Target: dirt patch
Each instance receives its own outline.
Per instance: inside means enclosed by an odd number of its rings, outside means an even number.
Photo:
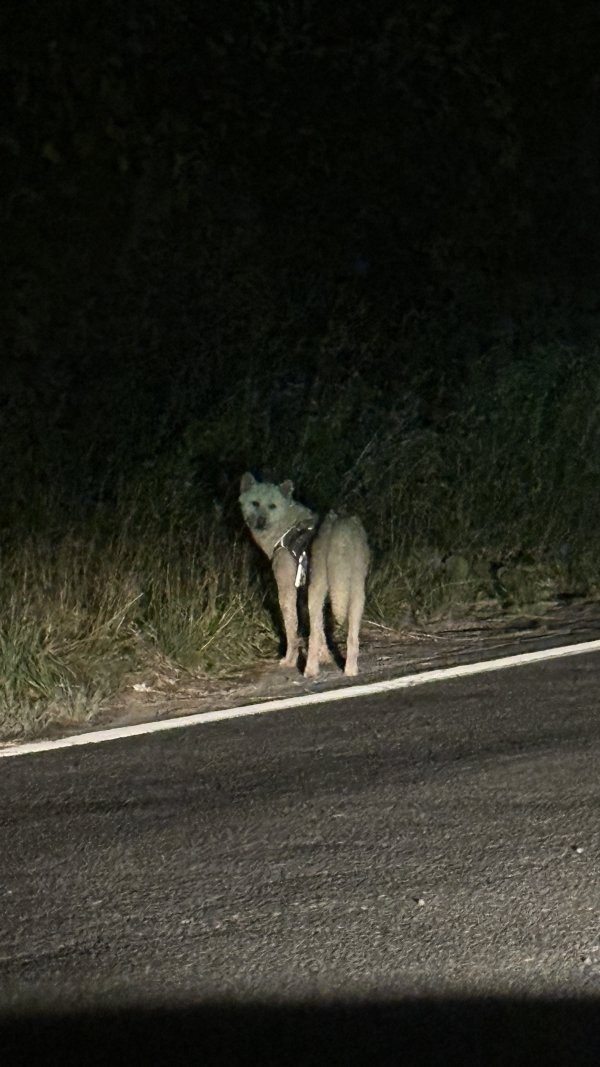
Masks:
[[[477,615],[434,621],[423,628],[396,632],[366,620],[363,625],[359,679],[350,681],[333,665],[325,667],[316,681],[305,680],[298,670],[281,668],[276,661],[263,661],[250,668],[216,679],[195,676],[181,670],[158,668],[132,679],[124,690],[103,705],[91,726],[117,726],[164,719],[205,711],[216,710],[391,678],[404,674],[520,652],[532,651],[553,644],[574,643],[600,636],[600,603],[581,602],[577,604],[543,606],[530,614],[499,617],[490,606],[481,608]]]

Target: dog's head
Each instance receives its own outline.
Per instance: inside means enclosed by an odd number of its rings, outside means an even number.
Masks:
[[[251,531],[258,533],[268,533],[270,528],[278,526],[292,503],[293,485],[292,481],[286,481],[279,485],[271,483],[258,481],[248,472],[242,476],[241,482],[240,505],[244,519]]]

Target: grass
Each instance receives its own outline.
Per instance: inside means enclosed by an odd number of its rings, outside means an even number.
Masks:
[[[122,685],[128,675],[160,660],[177,663],[187,670],[215,674],[254,660],[274,643],[257,578],[249,562],[249,549],[239,541],[225,554],[210,531],[191,540],[169,531],[135,529],[129,514],[115,518],[116,533],[111,537],[103,527],[104,516],[95,515],[75,534],[71,532],[56,541],[43,535],[22,542],[5,557],[0,586],[3,606],[0,615],[0,736],[8,737],[43,729],[54,723],[84,722],[93,717],[103,700]]]
[[[67,509],[63,498],[39,491],[4,534],[0,582],[0,737],[39,732],[57,723],[85,721],[134,674],[152,663],[175,664],[193,676],[222,674],[277,652],[268,598],[273,597],[267,568],[242,534],[236,506],[237,478],[247,467],[279,477],[294,476],[298,497],[319,508],[331,505],[361,513],[375,551],[366,615],[393,628],[493,601],[500,612],[538,604],[561,595],[597,595],[600,571],[600,525],[596,519],[600,466],[600,361],[597,353],[546,345],[519,355],[494,350],[471,364],[468,377],[450,387],[440,374],[431,408],[440,415],[419,412],[419,397],[409,390],[392,398],[370,388],[358,375],[313,385],[303,398],[280,396],[277,407],[262,381],[244,382],[210,418],[190,424],[163,461],[148,466],[107,502]],[[221,501],[204,475],[216,467],[232,472]]]

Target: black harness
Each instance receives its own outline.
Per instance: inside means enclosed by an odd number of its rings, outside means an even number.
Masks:
[[[285,532],[275,545],[273,555],[280,548],[287,550],[292,556],[297,565],[295,584],[296,588],[303,586],[306,582],[308,570],[308,549],[312,540],[315,535],[318,523],[318,517],[314,516],[309,519],[302,520]]]

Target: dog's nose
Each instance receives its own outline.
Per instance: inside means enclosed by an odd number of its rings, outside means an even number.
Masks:
[[[263,530],[266,525],[266,518],[263,516],[257,516],[255,523],[255,528],[258,530]]]

